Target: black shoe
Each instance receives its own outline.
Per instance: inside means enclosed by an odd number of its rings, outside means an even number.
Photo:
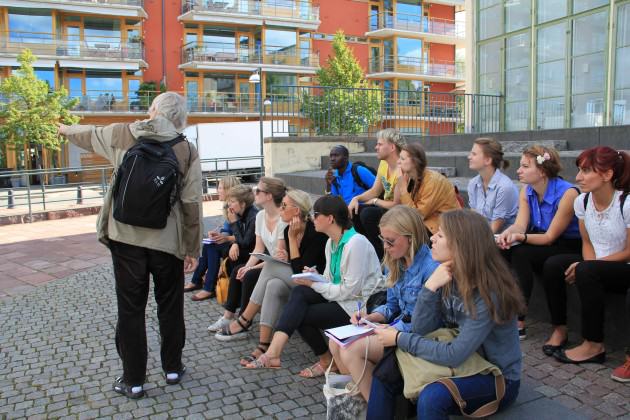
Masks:
[[[116,393],[127,396],[128,398],[135,399],[139,399],[145,396],[145,391],[142,389],[137,392],[133,392],[132,389],[134,387],[125,384],[122,377],[117,377],[113,385],[113,389]],[[142,388],[142,385],[138,385],[141,387]]]
[[[558,351],[564,348],[567,344],[567,339],[566,339],[559,345],[552,345],[546,344],[542,346],[542,350],[544,354],[548,356],[552,356]]]
[[[555,353],[553,355],[557,360],[563,363],[570,364],[592,363],[603,364],[606,359],[606,352],[604,351],[588,359],[580,361],[576,361],[567,357],[566,353],[564,349],[560,349]]]
[[[166,383],[170,385],[179,384],[183,376],[186,371],[186,366],[182,365],[181,369],[177,372],[170,372],[166,373]],[[177,376],[176,378],[170,379],[168,377],[169,374],[176,374]]]
[[[525,340],[527,337],[527,331],[525,327],[518,329],[519,340]]]

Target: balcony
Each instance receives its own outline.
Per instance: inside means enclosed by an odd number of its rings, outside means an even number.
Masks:
[[[261,1],[253,0],[185,0],[182,5],[182,14],[179,19],[185,21],[208,22],[252,25],[259,26],[264,24],[299,28],[311,30],[316,30],[320,24],[319,17],[319,8],[308,1],[294,0],[265,0]]]
[[[122,42],[120,38],[106,37],[87,37],[83,39],[68,38],[64,39],[55,39],[53,34],[49,33],[19,32],[0,33],[0,63],[4,65],[18,65],[12,62],[22,50],[29,48],[41,61],[59,60],[60,67],[79,67],[105,69],[138,69],[146,66],[143,47],[141,42]]]
[[[251,71],[261,67],[265,70],[288,73],[303,73],[314,74],[319,66],[319,58],[317,54],[306,51],[301,51],[294,47],[286,48],[271,46],[265,46],[265,51],[261,54],[259,50],[247,49],[237,49],[233,43],[202,43],[192,42],[184,46],[182,50],[182,69],[202,69]]]
[[[58,10],[66,12],[96,14],[106,16],[148,18],[147,14],[144,10],[144,0],[0,0],[0,7],[35,7],[40,8],[45,7],[54,10]]]
[[[369,62],[368,78],[388,78],[417,79],[436,82],[455,83],[464,81],[464,62],[433,61],[425,59],[412,57],[399,57],[389,56],[387,57],[372,57]]]
[[[459,22],[444,19],[434,18],[430,18],[414,15],[398,13],[385,12],[370,17],[370,29],[365,35],[375,38],[385,38],[395,36],[400,36],[412,38],[420,38],[426,41],[435,43],[463,45],[465,41],[465,25]]]

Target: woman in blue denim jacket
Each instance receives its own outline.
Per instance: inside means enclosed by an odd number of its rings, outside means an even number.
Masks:
[[[411,319],[419,293],[425,282],[431,275],[439,264],[431,258],[431,252],[428,246],[429,240],[426,229],[418,212],[413,208],[403,205],[397,205],[384,214],[379,225],[385,254],[383,264],[389,270],[388,277],[387,303],[376,308],[370,315],[355,313],[350,320],[355,325],[363,320],[391,325],[399,331],[407,332],[411,331]],[[373,336],[372,339],[363,338],[343,348],[331,340],[329,346],[336,364],[341,373],[352,374],[353,380],[358,381],[365,365],[365,373],[358,386],[366,402],[369,397],[374,367],[383,358],[384,348]],[[365,356],[365,343],[369,346],[366,363]]]

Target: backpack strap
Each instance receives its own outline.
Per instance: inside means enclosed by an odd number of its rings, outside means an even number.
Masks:
[[[459,408],[463,416],[470,418],[480,418],[487,417],[497,412],[501,401],[505,395],[505,380],[503,375],[495,376],[496,399],[485,404],[472,413],[468,414],[464,411],[466,407],[467,403],[462,397],[455,383],[449,378],[443,378],[435,381],[445,386],[455,401]]]
[[[622,218],[623,220],[624,214],[624,205],[629,193],[628,191],[625,191],[621,194],[620,199],[620,209]]]
[[[590,192],[586,192],[584,197],[583,199],[584,211],[586,211],[586,208],[589,200]]]
[[[358,172],[358,166],[354,161],[351,168],[351,173],[356,184],[363,189],[366,190],[370,189],[371,186],[367,186],[365,182],[361,179],[360,175]]]

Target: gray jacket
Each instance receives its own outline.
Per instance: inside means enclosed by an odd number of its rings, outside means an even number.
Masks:
[[[202,209],[201,168],[198,154],[195,148],[186,142],[182,142],[172,147],[184,176],[180,200],[174,206],[167,220],[165,229],[153,229],[128,225],[114,220],[112,212],[112,188],[108,189],[97,223],[98,240],[108,245],[110,239],[115,241],[165,252],[182,259],[186,256],[196,257],[200,256],[200,245],[202,237]],[[137,138],[146,137],[161,141],[168,141],[179,135],[169,120],[159,116],[154,119],[135,122],[131,124],[123,123],[116,123],[103,127],[88,125],[79,125],[71,126],[66,136],[68,140],[84,149],[104,157],[116,168],[120,165],[127,150],[136,143]],[[115,182],[112,176],[111,185]]]
[[[473,352],[477,352],[483,357],[500,368],[507,380],[520,380],[521,374],[522,355],[520,347],[516,318],[504,324],[498,324],[493,321],[486,305],[477,291],[474,300],[476,315],[474,319],[465,311],[463,301],[455,290],[449,297],[442,299],[440,291],[435,292],[423,287],[419,295],[412,318],[412,333],[400,333],[398,347],[415,356],[440,365],[455,367],[463,363]],[[452,342],[439,342],[424,338],[423,336],[444,326],[458,326],[459,334]]]

